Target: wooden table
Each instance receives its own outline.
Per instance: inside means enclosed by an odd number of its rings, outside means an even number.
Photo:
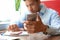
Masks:
[[[17,39],[22,40],[27,40],[28,35],[10,35],[8,36],[4,35],[0,35],[0,40],[16,40],[14,39],[19,40]],[[6,30],[2,30],[1,29],[0,34],[6,32]]]
[[[51,36],[48,38],[44,40],[60,40],[60,36]]]
[[[60,40],[60,36],[50,36],[46,39],[43,40]],[[23,40],[28,40],[26,39],[30,36],[21,36],[19,37]],[[42,35],[44,34],[42,34],[38,37],[43,36],[38,40],[41,40],[42,37],[46,37]],[[3,32],[5,31],[0,31],[0,33]],[[37,36],[36,34],[35,36]]]
[[[27,40],[27,37],[29,36],[16,36],[18,37],[14,36],[0,36],[0,40]]]

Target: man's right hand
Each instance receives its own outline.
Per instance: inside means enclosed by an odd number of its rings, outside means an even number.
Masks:
[[[11,25],[9,25],[8,30],[9,31],[14,31],[12,32],[20,31],[19,27],[15,24]]]

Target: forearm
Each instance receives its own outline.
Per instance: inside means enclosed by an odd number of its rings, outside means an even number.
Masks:
[[[46,34],[52,35],[56,35],[60,34],[60,28],[49,27],[50,28],[47,28],[46,32],[48,33]]]

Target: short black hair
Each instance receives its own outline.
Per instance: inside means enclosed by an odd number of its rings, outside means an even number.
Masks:
[[[37,1],[39,0],[35,0],[33,1]],[[25,1],[27,0],[22,0]]]

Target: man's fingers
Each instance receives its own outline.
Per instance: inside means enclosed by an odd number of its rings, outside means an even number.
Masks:
[[[27,29],[28,33],[34,33],[35,31],[35,29],[28,29],[28,31]]]
[[[30,21],[26,21],[23,23],[27,24],[31,22]]]
[[[8,28],[9,31],[15,31],[13,32],[17,31],[20,31],[19,27],[15,24],[14,25],[10,25]]]
[[[41,21],[41,19],[39,15],[39,13],[37,13],[36,21]]]

